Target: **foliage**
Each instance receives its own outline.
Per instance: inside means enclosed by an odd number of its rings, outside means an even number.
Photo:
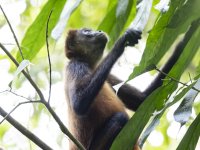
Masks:
[[[102,30],[108,34],[111,39],[110,41],[110,45],[112,45],[117,38],[119,37],[120,33],[126,29],[128,24],[133,20],[136,10],[135,6],[135,1],[131,0],[119,0],[118,2],[116,1],[110,1],[108,7],[107,13],[103,20],[100,24],[98,28],[100,30]],[[117,31],[119,32],[116,32]]]
[[[199,50],[200,44],[199,40],[200,36],[200,14],[199,12],[200,0],[174,0],[169,2],[161,0],[155,0],[151,10],[150,19],[153,15],[156,20],[148,19],[148,25],[151,24],[151,27],[147,26],[144,31],[150,31],[147,33],[143,33],[146,40],[146,45],[140,62],[130,75],[128,81],[144,73],[155,69],[155,67],[163,63],[163,58],[167,57],[179,41],[183,39],[182,53],[178,61],[174,66],[166,78],[163,85],[154,91],[137,110],[130,120],[117,137],[112,145],[111,150],[132,150],[137,140],[142,147],[144,143],[144,149],[150,149],[147,139],[152,132],[161,128],[162,123],[166,123],[166,120],[163,122],[162,118],[166,118],[165,114],[179,102],[182,101],[180,105],[175,112],[174,117],[182,126],[187,126],[188,130],[177,147],[177,149],[194,150],[198,141],[200,133],[199,124],[200,124],[199,103],[193,107],[194,100],[199,98],[199,86],[194,85],[199,82],[200,72],[200,62],[198,56],[195,60],[195,55],[200,54]],[[132,23],[137,13],[136,5],[141,1],[127,0],[110,1],[102,0],[87,0],[83,1],[79,0],[73,2],[69,0],[48,0],[39,11],[34,21],[30,24],[22,20],[19,29],[23,35],[23,27],[25,25],[27,29],[21,41],[22,52],[25,60],[22,60],[19,50],[15,56],[20,65],[12,75],[13,82],[17,82],[21,85],[25,83],[25,79],[22,80],[20,74],[25,68],[29,69],[28,72],[33,78],[42,91],[48,87],[48,73],[49,67],[47,62],[43,61],[47,59],[46,50],[44,49],[46,36],[46,24],[51,10],[52,14],[49,23],[49,33],[60,34],[67,23],[66,31],[69,28],[74,28],[88,26],[106,32],[110,38],[109,47],[111,47],[116,40]],[[51,54],[53,73],[53,84],[58,83],[62,78],[61,72],[62,72],[64,56],[60,56],[60,53],[63,53],[63,46],[58,46],[56,50],[50,50]],[[42,120],[40,119],[40,115],[45,113],[52,117],[41,105],[33,104],[33,113],[30,118],[33,128],[36,128]],[[63,45],[65,36],[60,35],[54,40],[51,36],[49,39],[50,45],[50,49],[54,49],[55,43],[58,45]],[[33,19],[31,14],[35,13],[30,3],[26,2],[27,6],[26,11],[22,14],[22,18],[24,17]],[[2,139],[6,132],[10,127],[7,125],[0,125],[0,138]],[[195,74],[195,77],[190,77],[190,82],[184,78],[186,73],[189,69],[190,74]],[[58,24],[64,25],[60,31],[54,30]],[[195,109],[195,119],[191,120],[191,111]],[[0,53],[0,60],[9,59]],[[0,27],[6,24],[5,20],[0,20]],[[38,96],[30,96],[31,99],[38,99]],[[15,87],[12,83],[11,90],[15,88],[19,90],[17,86]],[[170,142],[170,138],[165,135],[166,141]],[[41,79],[38,74],[43,76],[46,79]],[[60,142],[61,135],[56,138]],[[163,6],[157,11],[158,6]],[[191,93],[195,93],[191,99]],[[10,53],[14,54],[15,49]],[[146,1],[147,5],[151,1]],[[31,66],[32,62],[36,66]],[[61,76],[56,77],[56,73]],[[183,83],[188,82],[187,86]],[[166,149],[170,148],[167,145]]]
[[[66,0],[58,0],[60,1],[54,0],[50,0],[52,1],[48,1],[42,9],[35,20],[30,26],[27,30],[21,44],[23,48],[24,46],[23,53],[25,59],[32,60],[42,47],[44,45],[45,41],[45,37],[46,25],[48,17],[51,11],[53,10],[53,15],[52,13],[51,19],[49,25],[49,27],[50,33],[53,28],[54,28],[56,24],[59,19],[59,17],[66,2]],[[18,61],[21,57],[20,56],[20,53],[18,53],[17,55]]]
[[[147,41],[146,47],[141,60],[139,66],[135,68],[132,74],[130,75],[129,80],[140,74],[153,69],[153,65],[158,63],[160,60],[175,41],[180,34],[185,32],[188,28],[192,21],[197,20],[195,19],[199,18],[199,14],[196,12],[200,3],[200,1],[197,0],[192,2],[188,1],[184,4],[184,0],[174,0],[176,1],[171,1],[170,7],[168,11],[163,13],[161,12],[158,17],[153,28],[152,28],[148,38]],[[186,20],[185,16],[185,14],[189,14],[190,18],[189,16]],[[187,13],[184,12],[187,11]]]

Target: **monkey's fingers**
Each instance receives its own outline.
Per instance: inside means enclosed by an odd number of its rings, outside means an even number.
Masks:
[[[141,33],[143,32],[131,29],[128,29],[125,34],[126,38],[126,46],[133,46],[138,43],[138,40],[141,39]]]

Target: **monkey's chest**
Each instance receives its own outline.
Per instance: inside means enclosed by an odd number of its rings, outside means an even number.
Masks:
[[[74,112],[73,115],[70,117],[73,117],[73,123],[71,125],[72,130],[77,139],[83,143],[83,145],[88,146],[91,141],[92,138],[95,134],[104,124],[111,116],[118,112],[122,112],[126,113],[125,110],[125,108],[123,104],[118,98],[111,88],[106,82],[95,99],[93,103],[87,113],[84,117],[78,117]]]
[[[100,126],[108,119],[113,115],[118,112],[122,112],[126,113],[124,105],[119,99],[108,84],[106,83],[105,83],[98,95],[96,97],[94,101],[89,109],[87,113],[84,117],[77,117],[76,115],[74,116],[76,119],[75,124],[77,124],[79,126],[83,126],[84,129],[86,127],[92,129],[94,128],[98,128]]]

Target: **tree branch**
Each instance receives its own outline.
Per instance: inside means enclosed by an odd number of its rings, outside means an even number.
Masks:
[[[22,72],[27,79],[34,88],[38,94],[41,100],[44,100],[44,97],[41,91],[30,76],[23,70]],[[0,43],[0,47],[6,54],[16,66],[17,68],[19,65],[19,64],[16,59],[12,56],[8,50]]]
[[[1,121],[0,122],[1,125],[6,119],[7,121],[7,117],[11,115],[12,111],[13,113],[15,109],[16,110],[20,105],[31,103],[41,103],[41,101],[24,101],[26,102],[21,102],[16,105]]]
[[[6,120],[13,126],[21,133],[37,145],[42,149],[47,150],[52,150],[52,148],[51,148],[45,143],[35,135],[23,126],[13,118],[5,111],[0,107],[0,114],[2,117],[6,117]]]
[[[164,72],[160,70],[155,66],[155,70],[156,70],[161,73],[167,77],[168,77],[173,81],[177,82],[183,85],[188,87],[190,85],[187,85],[187,84],[180,81],[170,76]],[[198,92],[200,92],[200,90],[194,87],[191,87],[192,89]]]
[[[36,91],[38,94],[40,98],[41,103],[43,103],[48,110],[59,126],[62,132],[70,138],[76,145],[80,150],[85,150],[84,146],[77,140],[76,140],[66,127],[62,122],[60,119],[50,106],[48,102],[47,103],[40,89],[39,88],[29,75],[23,70],[22,72],[27,79]],[[4,46],[0,43],[0,47],[13,62],[18,68],[19,64],[16,60]]]
[[[47,104],[43,104],[47,107],[48,110],[59,125],[60,128],[62,132],[66,134],[76,145],[80,150],[86,150],[82,144],[73,136],[65,126],[63,123],[53,110],[47,102],[45,103]]]
[[[23,60],[24,60],[24,58],[21,47],[20,46],[15,33],[13,29],[11,24],[10,23],[10,22],[7,17],[1,5],[0,4],[0,8],[7,22],[12,33],[18,48],[20,52],[20,54]]]
[[[16,93],[11,90],[3,90],[5,91],[1,91],[0,94],[3,93],[9,92],[10,93],[18,97],[20,97],[29,101],[31,101],[33,100],[23,96]],[[39,100],[38,99],[38,101],[39,101]]]

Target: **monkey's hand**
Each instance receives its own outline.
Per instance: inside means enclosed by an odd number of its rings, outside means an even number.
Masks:
[[[141,39],[141,33],[143,32],[131,29],[129,29],[125,32],[125,36],[126,40],[125,46],[133,46],[138,43],[138,40]]]

